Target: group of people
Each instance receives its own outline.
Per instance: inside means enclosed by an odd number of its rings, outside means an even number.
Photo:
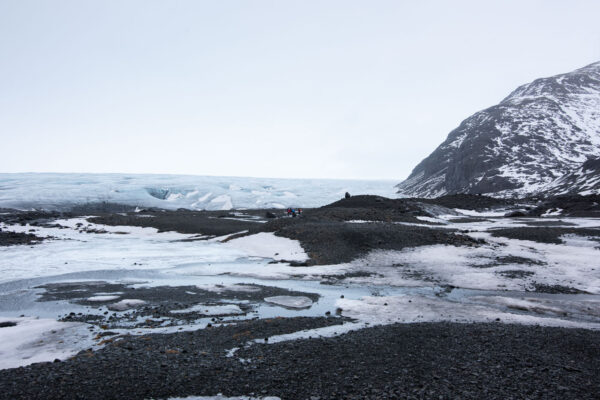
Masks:
[[[288,208],[287,210],[287,214],[289,218],[290,217],[302,216],[302,209],[300,208],[296,209],[292,208]]]

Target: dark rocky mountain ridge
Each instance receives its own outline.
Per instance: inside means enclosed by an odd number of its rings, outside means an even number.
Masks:
[[[523,197],[542,193],[553,194],[575,193],[584,195],[598,193],[600,189],[600,170],[597,165],[600,157],[600,61],[569,73],[539,79],[519,87],[498,104],[476,113],[462,122],[433,153],[416,166],[408,178],[397,186],[399,193],[411,197],[435,197],[447,194],[465,193],[474,194],[492,194],[497,197]]]

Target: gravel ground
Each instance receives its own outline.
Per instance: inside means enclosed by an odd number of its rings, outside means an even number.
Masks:
[[[284,220],[282,225],[277,221],[267,224],[267,229],[271,228],[279,235],[300,241],[301,245],[305,249],[313,264],[333,264],[351,261],[376,249],[393,250],[426,245],[443,244],[462,246],[478,246],[481,242],[470,237],[458,234],[454,231],[423,227],[381,223],[352,223],[323,221],[313,222],[309,220],[300,222],[284,223],[291,220]]]
[[[429,323],[372,327],[333,338],[317,338],[269,344],[258,344],[238,350],[233,357],[226,357],[226,351],[254,339],[263,340],[273,335],[301,329],[340,323],[338,318],[295,318],[289,319],[261,320],[192,332],[125,338],[95,352],[85,351],[65,362],[42,363],[20,368],[0,371],[0,399],[139,399],[194,395],[225,395],[278,396],[284,399],[390,399],[398,398],[489,399],[530,398],[597,399],[600,392],[600,333],[595,331],[494,324]]]
[[[248,230],[260,230],[262,223],[255,220],[241,220],[230,212],[216,211],[200,211],[178,210],[176,211],[147,211],[138,213],[118,214],[106,214],[89,219],[90,222],[109,225],[123,225],[145,227],[153,227],[161,231],[175,231],[187,234],[200,234],[212,236],[222,236]],[[261,217],[260,221],[266,221],[266,214],[270,210],[253,210],[252,212],[244,211],[245,214]],[[283,211],[279,210],[277,215],[283,215]]]
[[[151,210],[138,213],[118,214],[107,214],[88,219],[91,222],[109,225],[127,225],[156,228],[162,231],[176,231],[189,234],[193,233],[214,236],[219,236],[245,231],[249,234],[261,232],[274,232],[278,235],[300,241],[310,257],[309,264],[331,264],[351,261],[376,249],[397,250],[408,247],[438,244],[463,245],[477,245],[481,243],[464,235],[457,235],[455,231],[423,227],[394,224],[388,222],[417,222],[423,225],[429,224],[418,220],[414,216],[427,215],[428,206],[413,200],[393,199],[364,195],[344,199],[321,208],[304,210],[303,216],[296,218],[281,218],[284,213],[280,210],[243,210],[247,217],[241,217],[228,212],[179,210],[175,211],[161,211]],[[379,221],[379,224],[369,223],[364,224],[346,223],[353,220],[370,221]],[[267,218],[266,213],[272,213],[280,218]],[[469,196],[476,199],[480,196]],[[254,220],[239,220],[245,218]]]
[[[518,198],[513,200],[509,199],[500,199],[487,196],[464,194],[456,194],[452,195],[448,195],[430,199],[413,199],[415,200],[450,208],[455,208],[473,210],[477,210],[495,207],[510,206],[515,204],[515,202],[519,202]]]
[[[42,242],[45,238],[37,236],[33,234],[29,233],[20,233],[4,231],[0,230],[0,246],[25,245],[31,245],[36,244]]]
[[[598,239],[600,238],[600,229],[570,228],[548,227],[522,227],[520,228],[507,228],[495,229],[491,231],[492,235],[498,237],[506,237],[512,239],[527,240],[545,243],[562,244],[561,235],[574,234],[581,236],[589,236]]]
[[[536,208],[531,211],[531,215],[539,216],[549,210],[554,210],[561,209],[563,215],[567,215],[573,217],[600,217],[600,195],[594,195],[583,196],[577,195],[567,195],[550,198],[539,203]]]

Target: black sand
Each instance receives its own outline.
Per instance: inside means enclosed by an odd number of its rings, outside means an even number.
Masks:
[[[228,395],[278,396],[284,399],[397,399],[404,398],[427,399],[495,399],[524,398],[597,399],[600,392],[600,332],[497,324],[425,323],[374,327],[327,339],[309,339],[270,344],[256,344],[236,352],[234,357],[226,357],[226,351],[255,339],[263,342],[271,336],[301,329],[340,323],[337,318],[319,319],[297,318],[251,321],[236,325],[175,334],[131,337],[111,343],[98,352],[83,352],[66,362],[42,363],[22,368],[0,371],[0,399],[141,399],[196,395]]]

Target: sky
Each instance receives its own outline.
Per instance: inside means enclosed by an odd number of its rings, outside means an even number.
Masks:
[[[468,1],[330,0],[326,1],[76,0],[0,0],[0,149],[0,172],[90,172],[157,173],[298,178],[405,179],[417,163],[432,152],[463,119],[502,100],[516,87],[537,78],[567,72],[600,60],[600,2],[538,0]]]

